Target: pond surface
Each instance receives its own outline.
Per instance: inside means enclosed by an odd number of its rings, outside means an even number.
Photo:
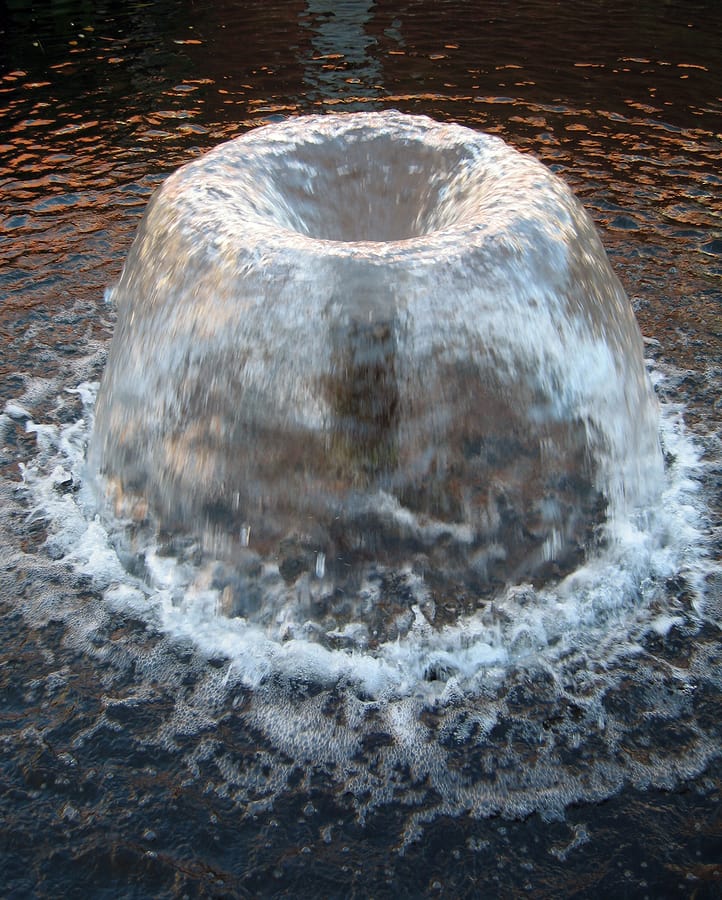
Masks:
[[[33,4],[7,0],[0,23],[0,418],[0,742],[0,881],[7,896],[537,896],[717,897],[722,879],[720,687],[720,343],[722,256],[722,10],[717,2],[491,2],[194,2]],[[663,413],[663,432],[679,546],[666,576],[639,588],[645,604],[610,616],[610,638],[602,653],[547,657],[494,676],[471,700],[439,690],[395,704],[275,671],[252,687],[235,675],[218,635],[200,641],[192,620],[164,619],[162,605],[147,613],[132,580],[101,576],[108,545],[59,544],[58,534],[91,526],[79,462],[115,316],[104,290],[116,281],[151,192],[179,165],[250,128],[302,113],[392,109],[492,132],[544,161],[569,184],[591,214],[635,309]]]

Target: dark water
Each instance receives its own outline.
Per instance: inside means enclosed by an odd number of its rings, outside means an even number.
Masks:
[[[398,770],[384,803],[363,796],[384,764],[388,733],[367,728],[353,764],[341,773],[327,760],[297,759],[268,739],[248,691],[224,691],[225,660],[202,658],[187,644],[163,636],[126,610],[104,609],[94,584],[45,549],[46,522],[19,489],[19,462],[30,463],[38,451],[20,413],[5,419],[2,436],[0,722],[0,891],[8,896],[603,896],[717,896],[721,882],[719,634],[721,218],[722,8],[715,2],[459,3],[269,2],[23,3],[0,4],[0,400],[22,405],[36,422],[71,423],[80,415],[77,383],[99,378],[114,319],[102,291],[116,279],[150,192],[179,164],[250,127],[300,112],[395,108],[494,132],[545,161],[572,186],[594,218],[635,310],[655,368],[664,373],[662,400],[680,404],[703,457],[697,476],[705,507],[707,617],[695,620],[683,575],[667,585],[681,621],[663,636],[647,637],[639,653],[656,681],[652,691],[632,658],[605,704],[630,730],[596,753],[594,729],[559,762],[580,776],[593,769],[598,802],[578,802],[556,816],[434,813],[444,805],[422,773]],[[508,716],[477,762],[492,771],[535,756],[522,722],[584,719],[581,706],[543,708],[544,686],[519,676],[504,698]],[[601,790],[599,759],[613,756],[627,776]],[[278,685],[278,708],[293,717],[299,687]],[[688,672],[685,702],[670,688],[670,670]],[[331,717],[342,704],[332,693],[323,697]],[[681,712],[665,719],[657,713],[664,704]],[[424,712],[434,733],[433,709]]]

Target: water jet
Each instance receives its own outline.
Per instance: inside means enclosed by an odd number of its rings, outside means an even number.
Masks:
[[[369,577],[384,585],[398,575],[422,586],[438,625],[510,584],[561,577],[658,491],[661,473],[656,406],[646,377],[639,326],[589,217],[564,183],[540,163],[493,136],[419,117],[387,112],[302,117],[253,130],[180,169],[165,181],[149,205],[113,296],[119,316],[99,394],[90,461],[116,508],[173,535],[194,535],[218,562],[213,575],[233,615],[268,616],[269,601],[250,586],[268,566],[303,606],[302,616],[336,629],[361,615],[352,598]],[[382,601],[378,639],[393,637],[397,612]],[[411,589],[406,614],[420,599]]]

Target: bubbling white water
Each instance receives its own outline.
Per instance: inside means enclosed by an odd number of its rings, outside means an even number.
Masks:
[[[664,406],[660,432],[669,464],[659,499],[565,579],[538,589],[523,583],[499,593],[493,603],[442,627],[432,627],[422,598],[413,608],[414,622],[406,634],[365,648],[349,623],[345,643],[324,646],[302,621],[266,625],[223,613],[223,590],[209,579],[210,562],[187,546],[181,556],[145,540],[134,553],[137,525],[131,520],[100,519],[86,463],[97,384],[81,384],[84,417],[63,427],[26,421],[39,450],[22,470],[28,522],[44,522],[50,581],[17,601],[30,629],[64,621],[64,644],[106,667],[113,658],[120,674],[129,671],[155,685],[184,685],[149,745],[169,750],[181,738],[188,777],[234,801],[247,815],[266,809],[292,788],[300,768],[310,779],[318,767],[331,792],[345,796],[360,821],[383,805],[399,803],[406,812],[401,845],[415,839],[426,821],[445,814],[526,816],[533,811],[556,818],[569,803],[607,798],[627,785],[669,787],[701,770],[720,750],[705,705],[705,691],[720,691],[716,630],[705,636],[704,579],[709,576],[699,453],[685,431],[680,409]],[[212,724],[238,705],[238,729],[258,736],[253,765],[239,761]],[[0,434],[29,417],[25,399],[0,415]],[[58,596],[57,586],[69,572],[83,584],[82,596]],[[125,620],[146,622],[146,630],[119,637]],[[198,678],[196,689],[185,688],[189,666]],[[215,759],[218,772],[210,774],[200,760]],[[282,616],[295,607],[289,586]],[[100,597],[88,597],[88,583]]]
[[[368,621],[378,600],[378,583],[362,583],[355,608],[360,617],[321,644],[317,626],[306,618],[308,584],[288,586],[269,563],[254,578],[266,587],[265,601],[275,599],[274,614],[258,620],[232,614],[224,604],[224,587],[215,579],[218,560],[208,560],[192,542],[173,555],[167,545],[146,538],[136,547],[137,525],[130,519],[107,520],[98,516],[94,485],[87,476],[86,447],[91,434],[97,384],[83,384],[77,389],[85,405],[85,417],[63,428],[28,422],[26,428],[35,434],[41,451],[34,465],[23,467],[23,477],[32,499],[30,518],[37,516],[49,524],[47,548],[51,556],[91,577],[109,605],[136,612],[180,641],[189,640],[208,656],[226,656],[235,678],[255,689],[276,673],[309,680],[326,687],[341,683],[352,685],[364,695],[389,698],[409,696],[442,697],[454,691],[470,696],[517,668],[545,666],[580,655],[599,662],[633,650],[637,626],[664,632],[678,621],[664,602],[665,580],[683,574],[695,596],[702,596],[704,540],[701,534],[694,471],[699,464],[697,452],[684,433],[678,412],[668,409],[661,425],[665,446],[676,462],[657,503],[617,532],[616,539],[560,581],[536,589],[528,582],[506,588],[487,604],[440,627],[433,627],[433,603],[421,577],[399,572],[390,590],[411,592],[411,622],[404,634],[382,641],[370,641]]]
[[[11,533],[22,515],[48,533],[43,549],[8,544],[8,564],[24,580],[15,602],[31,631],[62,623],[63,650],[76,650],[83,671],[97,663],[102,713],[73,739],[80,746],[108,724],[104,704],[126,694],[153,707],[139,738],[146,749],[176,754],[185,784],[195,781],[251,817],[303,783],[326,786],[327,796],[362,821],[376,809],[390,806],[403,820],[402,847],[437,815],[560,816],[567,804],[607,798],[630,785],[672,787],[720,755],[714,704],[720,688],[717,613],[705,606],[705,580],[720,575],[706,555],[704,469],[678,409],[664,403],[659,426],[667,467],[660,473],[656,407],[649,399],[636,326],[615,278],[605,294],[593,277],[557,298],[536,291],[537,265],[547,260],[565,285],[555,262],[580,252],[595,272],[611,277],[593,236],[590,250],[562,248],[551,224],[532,226],[548,238],[533,266],[523,234],[495,241],[501,259],[458,271],[452,224],[440,226],[439,262],[416,247],[408,279],[401,261],[393,271],[404,291],[375,294],[395,303],[404,296],[406,331],[364,330],[349,312],[366,280],[336,278],[340,331],[303,316],[299,282],[322,292],[329,266],[290,264],[285,281],[274,267],[255,273],[256,286],[270,273],[280,292],[262,295],[270,325],[248,295],[234,300],[249,333],[222,300],[199,290],[216,276],[169,251],[160,276],[132,263],[164,235],[153,227],[152,206],[116,293],[120,320],[94,429],[97,383],[77,386],[83,417],[62,426],[33,421],[33,390],[0,413],[2,444],[24,425],[37,439],[37,453],[22,467],[23,491],[2,481],[2,518]],[[414,353],[436,330],[449,352],[424,356],[434,414],[421,419],[451,441],[436,489],[454,486],[448,474],[480,479],[482,441],[458,412],[484,413],[497,430],[496,461],[485,443],[487,470],[496,468],[495,482],[522,486],[538,511],[567,499],[583,518],[590,511],[574,497],[589,489],[604,494],[604,535],[565,571],[546,573],[533,563],[493,581],[509,560],[502,530],[479,537],[473,517],[441,516],[421,490],[415,510],[389,473],[410,434],[421,441],[425,429],[413,421],[389,440],[383,427],[363,431],[356,456],[346,430],[321,448],[343,456],[357,490],[338,494],[356,507],[341,523],[353,534],[412,532],[413,553],[399,540],[392,556],[360,568],[339,587],[331,546],[305,543],[292,530],[303,504],[293,495],[282,505],[294,441],[315,420],[302,403],[291,416],[281,402],[298,387],[280,363],[302,366],[292,336],[348,347],[362,389],[392,366],[399,397]],[[282,476],[267,511],[285,526],[276,551],[258,552],[258,524],[239,506],[214,519],[218,557],[200,528],[157,529],[186,515],[203,520],[205,484],[192,480],[204,465],[212,477],[232,448],[202,433],[203,409],[231,415],[236,396],[218,363],[233,363],[232,348],[252,336],[260,351],[276,339],[279,326],[282,351],[258,354],[237,374],[255,424],[267,411],[260,401],[278,401],[284,432],[249,430],[243,449],[260,484],[267,475],[249,440],[255,434]],[[313,243],[311,258],[362,254],[378,288],[383,260],[400,260],[421,236],[407,209],[398,240],[333,242],[296,231],[281,240]],[[476,570],[492,574],[492,589],[456,595],[446,587],[472,559],[461,551],[475,543]],[[94,481],[102,463],[118,481],[127,507],[99,512]],[[573,473],[580,446],[587,487],[534,480],[532,458],[548,472]],[[538,165],[479,135],[478,155],[513,153],[506,165],[543,181]],[[536,536],[551,561],[579,523],[548,530]],[[238,223],[223,219],[219,246],[233,263]],[[340,385],[348,408],[362,414],[364,393]],[[493,230],[526,209],[526,194],[513,200]],[[161,289],[179,277],[183,285],[177,310]],[[469,136],[429,125],[442,146]],[[475,389],[479,407],[458,405],[455,389]],[[553,179],[580,228],[589,221]],[[219,540],[218,529],[230,520],[239,531],[234,541]],[[379,485],[368,460],[388,452]],[[282,331],[284,301],[291,302],[293,334]],[[56,397],[55,421],[69,422],[64,400]],[[60,383],[37,387],[46,407]],[[179,425],[184,403],[190,415],[186,445]],[[450,306],[446,290],[461,283],[461,300]],[[193,242],[182,230],[165,238]],[[400,339],[420,328],[416,344]],[[365,120],[389,127],[394,117]],[[235,737],[250,747],[239,757]],[[214,256],[201,240],[200,258]],[[156,702],[160,685],[169,702]],[[92,439],[90,472],[85,450]]]
[[[328,647],[374,645],[478,614],[482,602],[532,578],[536,584],[571,571],[601,542],[611,542],[661,491],[662,469],[657,433],[657,410],[644,369],[641,339],[632,311],[587,215],[563,183],[538,162],[488,135],[396,112],[302,118],[255,130],[180,169],[155,193],[113,295],[119,317],[100,391],[90,461],[118,510],[175,535],[201,536],[207,552],[226,563],[208,574],[208,587],[219,588],[225,611],[255,623],[278,638],[307,624],[308,637],[315,627]]]

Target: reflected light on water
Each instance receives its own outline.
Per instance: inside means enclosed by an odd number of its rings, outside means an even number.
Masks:
[[[719,420],[720,368],[721,9],[714,0],[550,3],[539,0],[470,4],[459,0],[335,3],[269,0],[105,2],[4,3],[0,31],[0,519],[3,733],[1,812],[8,827],[0,855],[3,886],[16,896],[117,895],[119,889],[157,895],[327,895],[572,896],[717,896],[719,884],[720,560]],[[555,646],[562,665],[534,671],[525,663],[480,683],[478,705],[467,703],[440,655],[416,676],[429,695],[395,704],[273,676],[249,643],[241,665],[192,650],[192,641],[238,641],[232,627],[204,633],[173,593],[168,556],[151,558],[155,588],[140,571],[138,590],[121,581],[100,598],[80,556],[64,561],[48,512],[56,508],[58,528],[88,530],[84,551],[105,553],[98,524],[77,513],[83,502],[83,446],[92,413],[92,390],[77,385],[99,380],[116,315],[103,290],[116,281],[149,196],[176,167],[255,126],[304,113],[393,108],[494,133],[543,161],[572,187],[593,218],[635,309],[662,404],[672,505],[698,516],[696,538],[680,518],[671,528],[694,562],[643,591],[660,591],[634,629],[612,602],[607,634],[626,637],[595,648],[597,667],[576,647]],[[523,591],[511,598],[520,626],[491,610],[483,627],[506,630],[521,661],[534,654],[534,607]],[[546,821],[523,804],[536,793],[547,797]],[[46,490],[42,504],[18,489],[22,463],[27,490]],[[311,561],[316,578],[325,577],[331,562],[318,556]],[[559,630],[560,605],[550,600],[548,622]],[[279,653],[278,672],[294,653],[288,642]],[[192,602],[213,604],[200,582]],[[258,675],[253,691],[242,681],[241,671]],[[699,619],[699,593],[706,593],[706,620]],[[489,815],[503,807],[520,818]],[[571,795],[587,801],[562,808]]]

